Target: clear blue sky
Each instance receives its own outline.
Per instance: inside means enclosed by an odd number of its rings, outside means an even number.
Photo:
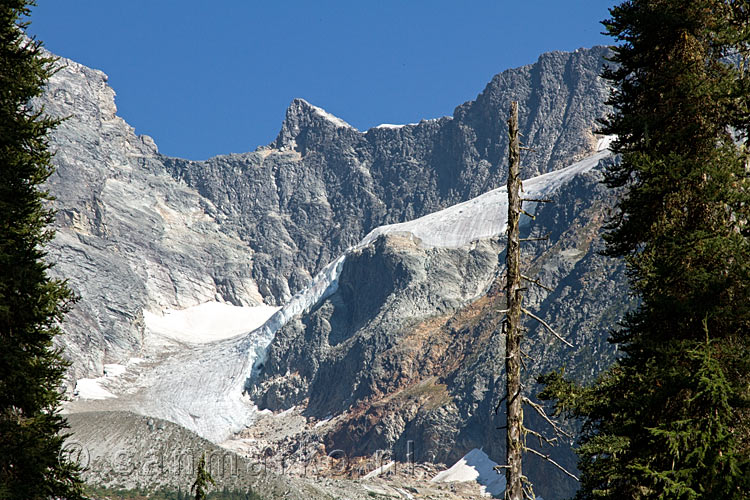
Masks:
[[[287,106],[294,97],[302,97],[364,130],[381,123],[404,123],[452,114],[454,107],[476,96],[496,72],[535,61],[540,53],[613,43],[599,32],[613,0],[489,0],[461,1],[457,0],[301,1],[109,0],[40,0],[32,12],[30,29],[52,52],[106,72],[116,93],[119,112],[138,132],[153,136],[162,153],[192,159],[203,159],[219,154],[250,151],[275,139]]]

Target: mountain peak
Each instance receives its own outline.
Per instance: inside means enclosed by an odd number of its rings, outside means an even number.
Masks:
[[[295,98],[287,108],[281,130],[274,144],[274,146],[280,149],[286,147],[296,148],[297,144],[297,139],[306,130],[310,128],[320,128],[345,129],[357,132],[357,130],[345,121],[329,113],[322,108],[313,105],[304,99],[300,98]]]

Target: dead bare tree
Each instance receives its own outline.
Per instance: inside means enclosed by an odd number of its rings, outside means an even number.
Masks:
[[[511,105],[511,116],[508,122],[510,139],[509,150],[509,172],[507,184],[508,200],[506,267],[506,286],[507,308],[505,325],[506,345],[506,406],[507,410],[506,449],[506,500],[523,500],[522,469],[523,445],[522,441],[523,411],[521,391],[521,325],[522,293],[520,266],[520,230],[519,226],[521,210],[520,145],[518,130],[518,104],[515,100]]]
[[[506,263],[506,297],[507,303],[503,328],[506,338],[506,394],[504,398],[507,412],[506,437],[506,464],[498,467],[505,470],[506,476],[505,500],[522,500],[526,498],[535,498],[532,485],[523,474],[522,465],[523,453],[527,452],[544,459],[571,477],[577,478],[545,454],[527,445],[526,436],[530,434],[539,439],[540,443],[552,444],[560,434],[567,435],[545,412],[543,407],[533,402],[522,394],[521,366],[523,362],[522,358],[521,341],[523,336],[522,313],[536,320],[559,340],[571,347],[574,347],[560,335],[546,322],[523,307],[522,303],[524,288],[522,284],[523,280],[548,290],[550,289],[535,280],[522,275],[520,269],[520,243],[525,240],[520,237],[520,217],[522,213],[534,217],[523,210],[522,202],[547,202],[551,200],[521,198],[523,188],[520,176],[520,146],[518,116],[518,102],[512,101],[508,123],[509,131],[509,171],[507,183],[508,203]],[[552,426],[556,436],[548,439],[540,433],[524,426],[524,403],[528,405]],[[546,238],[532,238],[526,241]]]

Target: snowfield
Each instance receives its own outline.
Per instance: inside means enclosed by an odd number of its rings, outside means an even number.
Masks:
[[[505,231],[507,212],[507,198],[504,186],[468,201],[412,221],[375,228],[359,243],[319,272],[308,287],[294,296],[281,309],[268,306],[240,307],[216,303],[207,303],[179,311],[144,312],[147,348],[141,359],[126,366],[110,365],[105,376],[94,379],[80,379],[77,383],[75,400],[65,405],[65,411],[127,410],[141,414],[165,419],[181,425],[216,443],[221,443],[253,422],[258,409],[244,394],[245,383],[259,364],[264,362],[267,348],[276,332],[292,318],[306,312],[337,290],[339,276],[349,253],[370,244],[380,235],[395,233],[413,235],[423,246],[460,247],[485,238],[497,237]],[[524,198],[548,198],[562,185],[581,173],[591,170],[610,153],[604,150],[567,168],[524,181]],[[453,467],[434,479],[438,481],[475,474],[483,482],[489,462],[482,450],[474,450]],[[496,485],[491,482],[484,483],[490,493]]]
[[[369,233],[358,246],[367,245],[383,234],[397,233],[410,233],[420,240],[423,246],[442,247],[462,247],[474,241],[493,237],[504,233],[506,229],[508,204],[507,206],[507,188],[503,186],[467,201],[411,221],[378,227]],[[550,196],[561,186],[577,175],[592,169],[603,159],[610,156],[611,152],[604,150],[584,160],[563,169],[538,176],[523,182],[523,198],[545,198]],[[534,214],[536,204],[525,204],[523,208]],[[527,217],[522,215],[521,224],[526,224],[531,220]]]

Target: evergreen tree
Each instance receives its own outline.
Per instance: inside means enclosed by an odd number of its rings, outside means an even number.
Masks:
[[[748,498],[750,490],[748,397],[750,388],[750,190],[747,143],[750,121],[750,3],[746,0],[631,0],[611,9],[605,28],[621,45],[614,48],[613,66],[603,74],[615,87],[609,102],[615,111],[603,124],[603,133],[618,135],[613,148],[623,159],[606,173],[606,185],[627,191],[605,235],[608,255],[625,257],[633,292],[642,300],[637,310],[627,316],[610,338],[623,356],[592,387],[580,388],[554,373],[541,379],[547,385],[541,397],[555,399],[558,410],[583,419],[583,435],[578,453],[582,479],[578,498],[642,498],[679,499]]]
[[[207,498],[207,490],[209,485],[214,485],[216,484],[210,473],[206,468],[205,453],[201,458],[199,462],[195,481],[191,489],[195,495],[195,500],[203,500]]]
[[[62,396],[59,389],[67,365],[51,343],[72,295],[64,283],[50,278],[47,273],[50,266],[45,260],[44,246],[54,236],[50,226],[54,216],[48,205],[51,196],[40,186],[52,173],[46,135],[57,122],[30,107],[30,100],[39,95],[52,71],[54,61],[43,54],[40,43],[24,36],[22,19],[29,14],[30,2],[22,0],[1,0],[0,5],[0,499],[41,499],[58,498],[73,499],[82,497],[79,469],[62,450],[66,421],[57,413]]]

